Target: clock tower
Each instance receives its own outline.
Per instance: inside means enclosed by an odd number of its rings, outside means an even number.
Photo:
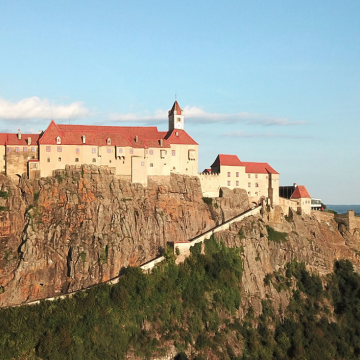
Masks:
[[[176,129],[180,130],[184,130],[184,116],[183,111],[180,107],[177,101],[175,101],[171,109],[168,113],[169,123],[169,131]]]

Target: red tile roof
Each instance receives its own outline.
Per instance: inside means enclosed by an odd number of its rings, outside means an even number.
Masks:
[[[135,148],[146,148],[150,147],[159,148],[169,148],[171,144],[198,144],[183,130],[175,130],[167,132],[159,132],[156,127],[138,127],[116,126],[99,126],[73,125],[57,124],[52,120],[50,124],[40,139],[40,144],[51,144],[55,145],[57,136],[61,137],[61,144],[66,145],[83,145],[83,136],[85,136],[85,144],[97,146],[106,146],[108,137],[111,141],[111,146],[127,146]],[[162,146],[159,144],[162,138]]]
[[[165,139],[171,144],[175,144],[194,145],[199,145],[183,130],[174,129],[166,133]]]
[[[173,115],[174,113],[175,110],[179,116],[180,114],[181,116],[181,112],[182,110],[179,105],[177,101],[175,101],[170,111],[169,110],[169,115]]]
[[[40,135],[38,134],[21,134],[21,139],[18,139],[18,134],[12,133],[1,133],[0,136],[0,145],[17,146],[29,146],[28,141],[29,136],[31,139],[31,145],[35,145],[34,146],[38,145],[38,143]]]
[[[211,166],[211,167],[220,166],[241,166],[241,163],[237,155],[231,155],[219,154],[212,165]]]
[[[267,173],[274,174],[280,174],[275,170],[267,163],[247,162],[241,162],[241,165],[239,166],[245,166],[245,173],[265,174],[269,174]]]
[[[298,185],[295,189],[295,190],[292,195],[291,198],[296,198],[294,199],[301,198],[311,198],[311,197],[308,192],[305,186],[301,185]]]

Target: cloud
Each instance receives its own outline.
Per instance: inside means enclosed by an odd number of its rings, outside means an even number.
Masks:
[[[279,126],[302,125],[307,123],[304,121],[292,121],[287,118],[283,118],[271,117],[263,115],[244,112],[231,114],[209,113],[200,108],[193,106],[187,106],[183,108],[187,120],[189,120],[193,123],[202,123],[206,124],[213,123],[242,123],[259,125],[264,126]],[[167,112],[161,109],[152,114],[138,115],[132,113],[122,114],[112,114],[108,117],[110,121],[125,122],[132,122],[155,123],[166,122],[168,117]]]
[[[53,118],[54,119],[83,118],[90,115],[90,111],[85,107],[83,102],[78,101],[67,105],[55,104],[46,99],[41,99],[35,96],[29,98],[25,98],[17,102],[13,102],[0,98],[0,120],[9,120],[13,119],[20,120],[36,120]]]
[[[247,138],[284,138],[303,139],[307,139],[311,138],[310,136],[306,136],[295,134],[279,134],[270,132],[262,133],[248,133],[244,131],[240,130],[236,131],[223,133],[221,135],[225,137]]]

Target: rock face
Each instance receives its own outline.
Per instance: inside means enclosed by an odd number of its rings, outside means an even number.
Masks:
[[[81,166],[55,172],[53,177],[34,180],[20,179],[18,186],[11,182],[7,177],[0,175],[0,217],[1,221],[0,234],[1,241],[0,256],[0,306],[12,305],[74,291],[112,278],[118,275],[122,268],[131,265],[139,265],[157,256],[166,246],[168,241],[185,241],[211,228],[229,217],[237,215],[249,207],[245,190],[227,191],[223,198],[215,199],[219,206],[215,209],[203,202],[200,183],[197,177],[175,175],[150,179],[147,188],[116,177],[111,169],[92,166]]]

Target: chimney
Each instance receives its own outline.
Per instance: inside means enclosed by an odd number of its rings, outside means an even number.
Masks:
[[[18,131],[18,135],[17,135],[19,140],[21,140],[21,132],[19,128]]]
[[[297,183],[293,183],[293,185],[296,189],[297,186]]]
[[[84,135],[83,134],[82,139],[83,144],[87,143],[86,142],[86,136]]]
[[[138,140],[138,135],[136,135],[135,137],[135,141],[137,144]]]
[[[162,148],[163,144],[163,139],[160,139],[160,145]]]
[[[30,147],[31,143],[31,137],[28,137],[28,144]]]
[[[177,131],[175,134],[178,138],[179,134]]]

